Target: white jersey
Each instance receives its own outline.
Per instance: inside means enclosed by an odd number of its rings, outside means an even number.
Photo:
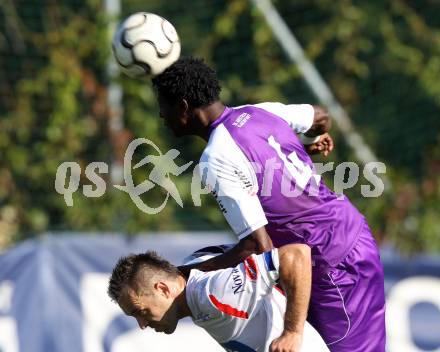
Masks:
[[[252,255],[243,262],[235,267],[211,272],[203,272],[196,270],[192,270],[187,284],[186,297],[195,324],[203,328],[228,351],[240,352],[269,351],[270,343],[276,338],[280,336],[283,330],[285,306],[286,302],[284,294],[277,284],[279,277],[279,264],[277,248],[259,255]],[[329,351],[321,337],[307,322],[305,326],[302,351],[324,352]]]

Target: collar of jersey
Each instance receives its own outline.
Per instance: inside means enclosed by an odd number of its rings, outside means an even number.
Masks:
[[[227,118],[227,116],[231,113],[233,109],[226,106],[225,107],[225,108],[221,115],[212,123],[211,124],[209,127],[210,133],[214,129]]]

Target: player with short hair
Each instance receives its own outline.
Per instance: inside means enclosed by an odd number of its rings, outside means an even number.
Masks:
[[[306,104],[286,105],[279,103],[266,103],[227,108],[219,99],[220,85],[214,71],[200,59],[181,58],[153,80],[160,108],[160,115],[176,136],[197,135],[208,142],[201,157],[200,174],[204,184],[210,189],[239,241],[230,251],[197,265],[198,269],[206,271],[234,266],[252,254],[265,252],[274,246],[279,248],[292,243],[297,259],[293,264],[295,281],[299,283],[292,294],[295,312],[292,325],[300,326],[309,307],[308,321],[316,328],[332,351],[343,352],[382,352],[385,348],[385,308],[383,271],[377,246],[365,219],[345,196],[336,194],[329,190],[316,172],[307,150],[328,154],[334,146],[327,133],[330,127],[330,118],[322,108]],[[312,266],[312,278],[308,270]],[[305,149],[304,143],[312,144]],[[308,298],[311,291],[310,306]]]
[[[291,246],[285,246],[279,250],[275,249],[260,255],[252,255],[242,263],[232,268],[208,272],[192,270],[188,278],[184,277],[177,268],[153,252],[128,256],[120,259],[113,270],[109,283],[108,294],[121,308],[126,315],[133,316],[142,330],[149,326],[158,332],[173,333],[179,320],[187,316],[191,317],[195,324],[203,328],[228,351],[263,351],[278,352],[293,351],[328,352],[328,349],[319,334],[306,322],[303,327],[302,349],[289,350],[289,346],[280,346],[278,336],[290,334],[291,309],[292,301],[287,294],[287,310],[286,299],[277,283],[289,292],[294,286],[291,273],[294,268],[292,263],[295,259]]]

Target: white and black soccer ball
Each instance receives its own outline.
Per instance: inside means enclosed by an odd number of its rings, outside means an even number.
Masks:
[[[181,46],[178,34],[173,25],[165,19],[153,13],[140,12],[131,15],[121,23],[113,37],[112,48],[114,56],[121,69],[122,72],[132,77],[140,77],[148,75],[157,75],[161,73],[178,59],[180,55]]]

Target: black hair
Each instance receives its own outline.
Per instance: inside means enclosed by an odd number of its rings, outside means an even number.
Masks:
[[[175,62],[162,73],[152,79],[153,85],[157,92],[167,100],[173,103],[185,99],[192,108],[196,108],[208,105],[219,100],[219,96],[221,88],[215,71],[204,63],[203,59],[191,57],[184,57]]]
[[[113,270],[109,280],[108,291],[107,290],[109,296],[113,301],[118,302],[123,288],[127,285],[133,285],[133,281],[137,274],[143,269],[147,269],[151,277],[155,274],[160,273],[173,277],[177,277],[180,273],[176,267],[153,251],[149,251],[141,254],[131,254],[125,257],[120,258]]]

